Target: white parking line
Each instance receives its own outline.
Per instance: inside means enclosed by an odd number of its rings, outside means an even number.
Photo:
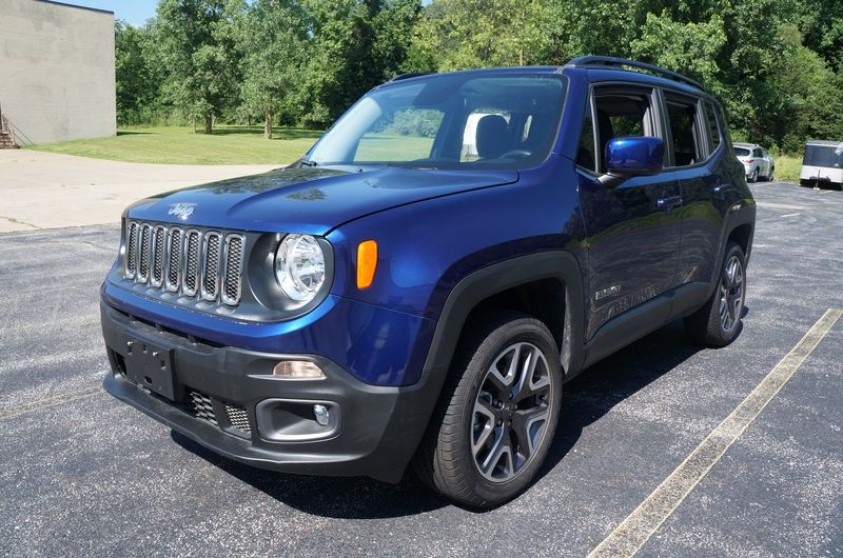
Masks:
[[[759,221],[764,222],[776,220],[780,219],[793,217],[801,215],[801,213],[791,213],[793,214],[788,214],[759,220]]]
[[[588,558],[607,557],[633,557],[653,534],[675,510],[777,394],[814,350],[843,314],[842,309],[829,309],[809,330],[799,342],[768,374],[731,414],[718,425],[707,437],[644,501],[589,554]]]

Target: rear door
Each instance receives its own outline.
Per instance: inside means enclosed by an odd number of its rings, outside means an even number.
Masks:
[[[666,171],[678,179],[683,199],[683,206],[675,215],[681,218],[682,237],[678,271],[680,283],[708,283],[719,268],[719,241],[722,228],[723,206],[736,195],[729,169],[732,160],[724,160],[729,156],[724,146],[722,130],[712,105],[698,98],[677,92],[665,91],[664,97],[666,109],[665,114],[670,134],[667,144]]]

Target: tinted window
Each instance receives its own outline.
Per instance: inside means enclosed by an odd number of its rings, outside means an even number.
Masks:
[[[748,149],[739,147],[734,147],[734,151],[737,156],[740,157],[745,157],[750,155],[750,151]]]
[[[803,164],[813,166],[839,168],[843,168],[843,141],[838,145],[814,145],[810,144],[806,145],[803,160]]]
[[[706,103],[706,114],[712,148],[712,152],[717,149],[721,142],[721,136],[719,126],[716,118],[714,106],[710,103]]]
[[[703,151],[698,141],[700,136],[697,132],[697,121],[696,117],[698,104],[696,101],[668,94],[667,99],[667,108],[670,125],[674,166],[685,166],[694,164],[703,160]]]
[[[599,172],[606,173],[604,158],[606,145],[613,138],[626,137],[651,136],[655,135],[652,116],[651,97],[651,92],[647,90],[641,90],[619,91],[613,88],[609,90],[599,91],[595,96],[595,103],[597,120],[596,125],[598,139],[597,144],[599,148],[597,155]]]
[[[595,140],[593,120],[589,111],[585,116],[580,136],[576,164],[589,171],[594,172],[596,159],[595,154]]]
[[[344,164],[374,165],[383,164],[400,164],[408,166],[445,168],[483,166],[498,168],[519,168],[539,163],[548,156],[558,128],[566,87],[565,77],[555,75],[505,75],[452,74],[394,83],[375,89],[355,104],[313,148],[307,157],[319,165]]]

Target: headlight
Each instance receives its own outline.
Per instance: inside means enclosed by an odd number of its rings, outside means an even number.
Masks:
[[[291,299],[297,302],[306,303],[311,301],[316,295],[325,280],[325,256],[319,243],[312,235],[289,234],[282,240],[276,252],[275,259],[275,272],[276,278],[283,292]]]

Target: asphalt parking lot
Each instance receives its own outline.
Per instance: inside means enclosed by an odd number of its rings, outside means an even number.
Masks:
[[[566,386],[560,428],[541,479],[520,499],[490,512],[479,513],[456,507],[425,491],[410,475],[396,487],[369,480],[296,477],[255,470],[220,458],[107,395],[99,386],[108,367],[99,331],[98,286],[115,255],[119,235],[117,225],[0,234],[0,426],[0,556],[26,556],[585,556],[596,549],[631,548],[640,556],[843,556],[843,322],[833,310],[843,308],[843,193],[778,183],[752,185],[758,204],[758,226],[749,271],[748,310],[739,339],[724,350],[700,350],[686,340],[680,323],[673,323],[602,362]],[[704,440],[723,440],[721,425],[759,385],[769,387],[770,378],[778,382],[754,414],[736,413],[744,429],[732,429],[720,455],[710,455],[674,500],[650,496],[668,479],[684,478],[686,460]],[[801,340],[819,322],[827,327],[807,350]],[[645,532],[625,519],[642,517],[653,528]],[[784,359],[796,346],[804,360]]]

